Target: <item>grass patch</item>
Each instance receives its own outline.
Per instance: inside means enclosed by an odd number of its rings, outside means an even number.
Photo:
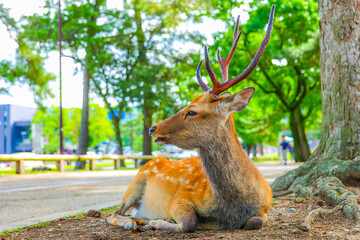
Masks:
[[[29,225],[22,228],[19,227],[15,229],[11,230],[4,230],[4,231],[0,233],[0,237],[6,237],[11,235],[14,233],[20,232],[25,230],[29,228],[40,228],[48,226],[55,222],[56,222],[56,220],[52,220],[54,221],[43,222],[32,225]],[[64,220],[67,220],[80,217],[86,216],[87,212],[82,212],[74,215],[66,216],[60,219]],[[116,211],[119,205],[116,205],[111,207],[101,209],[98,211],[105,214],[111,212]]]
[[[60,172],[55,169],[47,170],[36,171],[32,171],[32,169],[25,169],[25,174],[34,174],[51,173]],[[0,176],[6,176],[17,175],[16,173],[16,169],[14,168],[12,169],[0,170]]]
[[[21,228],[17,227],[19,228],[17,228],[13,230],[4,230],[4,231],[0,233],[0,237],[4,237],[9,236],[14,233],[23,231],[25,229]]]
[[[55,222],[56,221],[50,221],[48,222],[43,222],[32,225],[29,225],[22,228],[18,227],[16,229],[10,230],[4,230],[4,231],[0,233],[0,237],[5,237],[10,236],[14,233],[21,232],[29,228],[40,228],[48,226]]]
[[[252,158],[252,161],[255,162],[259,162],[274,161],[280,161],[279,158],[280,157],[276,154],[277,155],[269,155]]]
[[[53,220],[53,221],[37,223],[33,225],[29,225],[22,228],[19,227],[15,229],[11,230],[4,230],[4,231],[0,233],[0,237],[7,237],[13,234],[14,233],[21,232],[29,228],[40,228],[49,226],[53,223],[57,221],[55,220]],[[73,215],[67,216],[60,218],[63,220],[67,220],[80,217],[86,216],[87,212],[83,212]],[[119,206],[120,205],[116,205],[114,206],[100,209],[99,212],[104,213],[109,213],[115,211],[116,211]]]
[[[80,212],[82,213],[74,214],[76,215],[65,216],[61,219],[65,220],[71,219],[84,216],[87,214],[84,212]]]
[[[100,209],[99,212],[104,213],[108,213],[116,211],[118,209],[119,205],[116,205],[111,207]]]
[[[25,170],[25,174],[33,174],[52,173],[61,173],[55,168],[50,169],[52,170],[37,170],[33,171],[32,169],[27,169]],[[8,176],[17,175],[16,173],[16,169],[14,168],[10,169],[8,169],[0,170],[0,176]],[[75,167],[71,165],[65,166],[65,171],[68,172],[91,171],[89,170],[88,169],[88,165],[87,163],[86,169],[75,169]],[[102,166],[97,164],[96,163],[96,168],[98,168],[94,171],[107,171],[116,170],[114,169],[101,169]],[[134,168],[120,167],[119,171],[120,170],[137,170],[137,168]],[[113,165],[114,164],[110,165],[113,166]]]

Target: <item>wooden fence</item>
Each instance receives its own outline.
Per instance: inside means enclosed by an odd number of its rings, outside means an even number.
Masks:
[[[114,169],[120,169],[120,161],[123,161],[127,159],[135,159],[135,167],[139,169],[139,159],[148,160],[155,158],[154,156],[148,155],[143,156],[113,155],[56,155],[24,154],[0,154],[0,162],[16,162],[16,174],[25,174],[25,161],[45,161],[56,162],[57,170],[64,173],[65,167],[65,161],[89,161],[89,170],[94,171],[95,169],[95,160],[114,160]]]

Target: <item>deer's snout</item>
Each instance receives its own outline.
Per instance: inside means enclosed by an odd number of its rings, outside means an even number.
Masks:
[[[152,137],[152,135],[155,131],[157,128],[156,126],[152,126],[149,130],[150,137],[151,135]]]

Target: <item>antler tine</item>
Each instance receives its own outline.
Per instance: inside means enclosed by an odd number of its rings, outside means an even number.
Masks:
[[[215,95],[217,95],[222,92],[235,85],[247,77],[256,67],[259,62],[261,57],[268,42],[270,38],[273,22],[275,7],[273,4],[270,15],[267,29],[265,37],[260,46],[253,60],[245,70],[240,74],[234,78],[219,87],[214,87],[211,93]]]
[[[239,39],[241,35],[242,31],[238,34],[239,26],[239,22],[240,16],[238,16],[237,19],[234,31],[233,40],[233,44],[228,56],[224,59],[221,58],[220,53],[220,47],[218,50],[217,55],[219,63],[220,63],[222,75],[222,82],[224,83],[228,81],[228,68],[236,49]]]
[[[208,53],[207,46],[204,47],[205,62],[205,66],[207,71],[209,75],[213,85],[213,89],[219,87],[220,85],[220,84],[217,79],[215,74],[210,64],[209,56]]]
[[[204,91],[205,92],[206,92],[211,89],[203,82],[200,72],[200,71],[202,64],[202,60],[201,60],[197,68],[197,70],[196,74],[197,80],[200,85]]]

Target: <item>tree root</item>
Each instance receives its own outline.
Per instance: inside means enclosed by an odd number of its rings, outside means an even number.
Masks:
[[[304,231],[310,231],[311,227],[311,224],[315,218],[319,215],[329,214],[337,211],[342,209],[343,208],[343,204],[341,204],[332,209],[329,209],[319,208],[311,211],[308,215],[303,221],[300,226],[300,229]]]
[[[332,177],[326,177],[324,178],[320,178],[315,182],[317,187],[314,192],[313,196],[319,196],[323,199],[328,203],[332,205],[338,206],[343,205],[342,209],[345,215],[349,219],[360,219],[360,207],[357,202],[357,198],[356,194],[358,194],[357,190],[350,190],[346,188],[338,178]]]
[[[294,192],[293,190],[285,190],[287,191],[274,192],[273,194],[273,198],[275,198],[283,196],[290,194]]]
[[[309,228],[310,230],[310,223],[316,215],[341,209],[348,219],[360,219],[360,206],[356,197],[359,195],[359,190],[355,189],[350,189],[344,186],[342,180],[348,184],[352,182],[359,184],[360,166],[358,161],[345,161],[334,159],[322,159],[313,157],[297,169],[291,171],[284,175],[277,178],[271,186],[273,191],[273,196],[278,197],[286,195],[294,192],[296,197],[310,197],[312,198],[319,197],[326,201],[328,205],[335,206],[334,210],[319,209],[312,212],[309,215],[304,221],[304,229]]]

